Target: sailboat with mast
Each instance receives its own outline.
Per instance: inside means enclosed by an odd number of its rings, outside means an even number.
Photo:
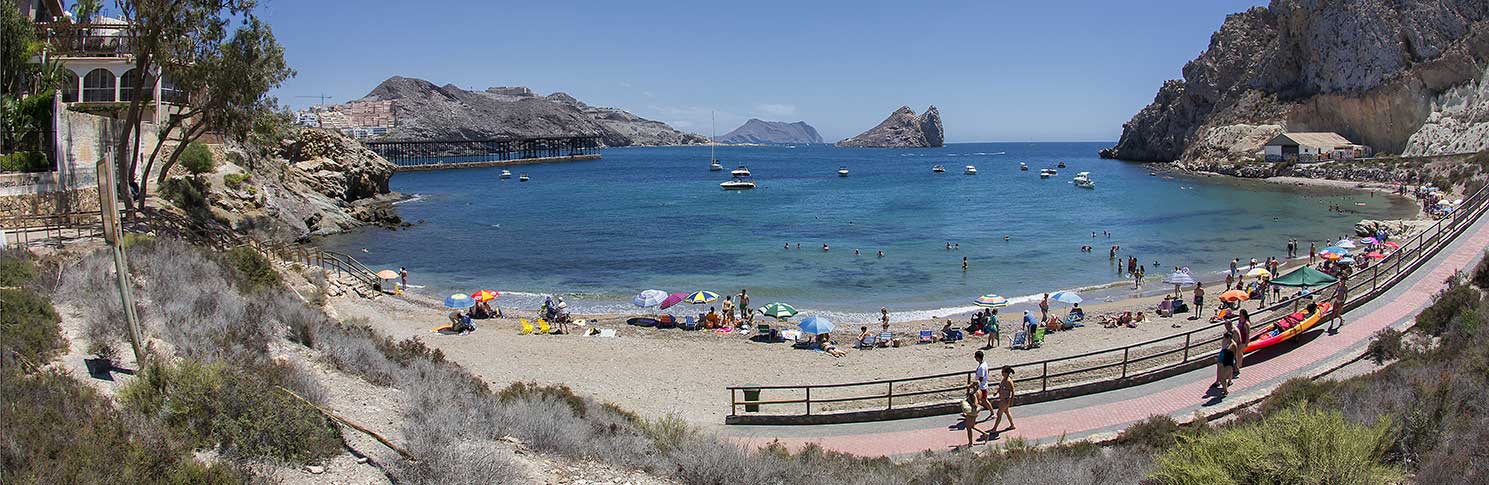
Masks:
[[[721,163],[717,160],[715,148],[716,144],[716,119],[713,124],[710,140],[710,154],[711,162],[709,168],[710,171],[722,171],[723,167]],[[711,120],[713,120],[714,116],[711,112]]]

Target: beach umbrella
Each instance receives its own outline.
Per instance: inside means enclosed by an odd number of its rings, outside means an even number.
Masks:
[[[673,293],[664,298],[659,307],[661,309],[666,309],[683,301],[689,294],[685,292],[676,292],[678,293]]]
[[[1050,295],[1052,299],[1059,302],[1071,304],[1081,303],[1083,300],[1077,293],[1070,291],[1058,291]]]
[[[810,334],[824,334],[829,333],[835,328],[834,324],[825,318],[817,316],[811,316],[806,318],[799,324],[799,328],[805,333]]]
[[[1378,243],[1379,241],[1374,237],[1365,237],[1360,240],[1361,243],[1369,245]]]
[[[703,304],[710,303],[718,299],[719,295],[713,292],[700,290],[686,296],[683,301],[690,304]]]
[[[1190,285],[1198,283],[1189,273],[1181,271],[1177,271],[1165,277],[1162,281],[1163,283],[1177,285]]]
[[[1242,301],[1249,300],[1249,294],[1243,290],[1230,290],[1223,293],[1219,296],[1220,300],[1229,302],[1236,301]]]
[[[463,309],[473,307],[477,302],[468,295],[461,293],[449,295],[444,301],[444,306],[453,309]]]
[[[380,271],[375,274],[380,278],[386,280],[398,279],[400,276],[399,272],[389,269],[385,269]]]
[[[1009,305],[1008,299],[995,294],[989,294],[976,298],[974,301],[974,305],[986,308],[1001,308]]]
[[[490,301],[501,295],[499,292],[492,290],[481,290],[471,294],[470,297],[476,301],[483,302]]]
[[[1329,246],[1321,250],[1320,253],[1330,253],[1343,255],[1344,254],[1348,254],[1348,250],[1341,247],[1335,246]]]
[[[1315,269],[1310,266],[1303,266],[1289,273],[1277,278],[1270,280],[1270,284],[1288,287],[1305,287],[1326,285],[1337,281],[1337,278]]]
[[[1356,246],[1352,241],[1347,238],[1344,238],[1335,243],[1335,247],[1336,246],[1340,248],[1351,249],[1355,248]]]
[[[1341,258],[1337,260],[1337,262],[1342,263],[1347,263],[1345,264],[1353,263],[1355,262],[1354,258],[1346,256],[1347,257],[1341,257]]]
[[[786,319],[796,315],[798,311],[790,305],[778,302],[774,302],[766,305],[758,309],[761,314],[778,319]]]
[[[1400,248],[1400,244],[1393,241],[1387,241],[1382,243],[1382,245],[1392,249],[1398,249]]]
[[[661,303],[669,295],[661,290],[649,289],[643,291],[633,298],[633,304],[639,307],[646,307],[655,306]]]
[[[1257,267],[1252,269],[1245,274],[1246,277],[1265,277],[1269,278],[1272,276],[1271,272],[1261,267]]]
[[[1340,259],[1344,257],[1341,253],[1326,252],[1328,253],[1322,253],[1321,256],[1322,258],[1330,260],[1336,260]]]
[[[1375,259],[1381,259],[1385,257],[1383,254],[1377,251],[1372,251],[1364,255],[1364,257]]]

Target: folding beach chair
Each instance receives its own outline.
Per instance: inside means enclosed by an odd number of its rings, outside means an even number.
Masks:
[[[755,331],[759,340],[765,342],[772,342],[774,339],[774,332],[768,324],[760,324],[756,326]]]
[[[877,340],[877,344],[880,346],[888,346],[892,345],[893,341],[893,333],[886,331],[878,335]]]
[[[862,349],[871,349],[876,347],[877,343],[877,336],[871,335],[866,337],[855,342],[855,348]]]
[[[548,334],[551,332],[551,328],[548,322],[542,318],[537,321],[538,325],[538,329],[537,334]]]
[[[1016,334],[1010,344],[1010,347],[1020,347],[1026,345],[1026,332],[1020,329]]]
[[[524,318],[520,320],[521,329],[519,335],[527,335],[532,334],[534,330],[533,325],[526,319]]]
[[[1045,328],[1041,326],[1037,328],[1033,338],[1033,345],[1036,347],[1040,347],[1045,339],[1046,332]]]
[[[685,320],[682,329],[687,330],[697,330],[697,323],[692,315],[690,315],[685,317]]]
[[[924,344],[931,343],[935,342],[934,332],[929,329],[920,329],[918,343]]]

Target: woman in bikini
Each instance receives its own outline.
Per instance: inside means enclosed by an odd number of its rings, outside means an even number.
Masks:
[[[991,429],[994,433],[999,432],[998,424],[999,425],[1003,416],[1007,416],[1009,421],[1009,427],[1004,431],[1015,429],[1014,422],[1010,410],[1015,390],[1015,385],[1011,377],[1014,373],[1012,366],[1004,366],[1002,369],[1002,379],[998,385],[998,400],[997,405],[998,409],[995,415],[995,423]]]

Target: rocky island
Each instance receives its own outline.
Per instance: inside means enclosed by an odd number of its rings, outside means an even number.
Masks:
[[[679,131],[664,123],[639,117],[622,109],[590,106],[561,91],[542,97],[525,87],[493,87],[483,91],[469,91],[450,84],[438,86],[426,80],[395,76],[382,82],[360,101],[392,101],[396,126],[389,134],[389,140],[451,139],[468,140],[508,137],[575,135],[599,135],[606,146],[705,144],[707,137]]]
[[[1100,152],[1103,157],[1135,161],[1213,162],[1254,158],[1265,142],[1279,132],[1335,132],[1354,142],[1372,146],[1376,152],[1421,155],[1471,152],[1489,148],[1489,87],[1484,79],[1489,63],[1489,2],[1401,2],[1382,0],[1331,2],[1275,0],[1269,5],[1228,16],[1203,53],[1183,67],[1183,79],[1164,82],[1153,102],[1131,118],[1116,145]]]
[[[938,109],[934,106],[929,106],[925,113],[918,116],[909,106],[901,106],[886,119],[875,127],[854,137],[835,143],[839,147],[913,148],[924,147],[942,147],[944,143],[944,132]]]
[[[752,118],[742,125],[726,134],[716,138],[716,141],[725,143],[760,144],[821,144],[825,142],[813,127],[802,121],[792,123],[775,121],[765,121]]]

